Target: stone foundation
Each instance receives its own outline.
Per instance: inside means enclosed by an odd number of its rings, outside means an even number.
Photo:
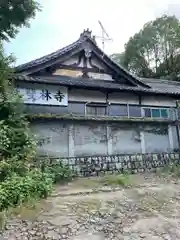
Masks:
[[[96,176],[104,174],[123,173],[127,172],[136,173],[140,173],[148,171],[152,171],[158,168],[160,168],[170,164],[180,164],[180,153],[163,153],[159,154],[147,154],[127,155],[123,155],[101,156],[78,157],[66,158],[50,158],[50,164],[56,164],[60,161],[64,162],[67,165],[74,171],[77,176]]]

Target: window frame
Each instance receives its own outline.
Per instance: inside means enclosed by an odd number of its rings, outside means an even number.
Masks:
[[[141,110],[142,117],[146,117],[145,115],[145,113],[144,109],[150,109],[151,115],[151,117],[147,117],[147,118],[155,119],[153,118],[158,119],[169,119],[170,117],[169,108],[161,107],[142,107]],[[153,117],[152,114],[152,110],[155,109],[160,111],[160,117]],[[161,111],[162,110],[166,110],[167,112],[167,118],[163,117],[162,118]]]
[[[107,116],[108,114],[108,105],[103,103],[89,103],[85,104],[85,115],[88,116]],[[87,109],[88,107],[101,108],[105,108],[105,114],[98,115],[97,112],[96,113],[97,109],[96,112],[95,110],[96,114],[89,114],[87,113]]]
[[[127,104],[128,114],[128,118],[142,118],[142,107],[138,105],[134,104]],[[131,116],[130,113],[130,107],[133,106],[141,108],[140,109],[141,116],[137,117],[138,116]]]

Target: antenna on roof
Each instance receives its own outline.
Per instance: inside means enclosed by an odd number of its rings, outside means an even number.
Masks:
[[[102,47],[104,53],[105,45],[105,41],[113,41],[113,39],[109,37],[109,36],[101,22],[102,21],[98,21],[98,22],[100,26],[102,31],[102,35],[100,36],[95,36],[95,38],[98,38],[102,40]]]

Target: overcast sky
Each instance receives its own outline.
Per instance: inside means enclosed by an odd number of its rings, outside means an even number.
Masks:
[[[146,22],[155,18],[165,13],[170,15],[174,14],[180,18],[180,0],[97,0],[75,0],[77,1],[69,0],[39,0],[42,6],[42,12],[38,13],[35,19],[31,20],[31,27],[22,29],[14,40],[7,44],[5,44],[5,49],[7,53],[14,53],[17,59],[17,64],[20,64],[42,56],[56,50],[69,44],[76,40],[79,36],[83,29],[90,28],[94,35],[101,36],[101,29],[98,23],[99,19],[104,26],[107,32],[114,41],[107,41],[105,44],[105,52],[109,54],[117,52],[122,52],[124,48],[124,45],[132,35],[139,31]],[[100,47],[103,45],[98,41]]]

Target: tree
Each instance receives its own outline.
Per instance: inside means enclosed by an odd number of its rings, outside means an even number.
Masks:
[[[179,57],[180,43],[180,23],[178,19],[174,16],[167,16],[165,15],[153,21],[151,21],[144,25],[143,29],[142,29],[132,37],[129,40],[125,46],[124,59],[124,65],[127,69],[141,77],[153,77],[157,78],[168,77],[176,79],[180,71]]]
[[[111,55],[110,57],[120,65],[124,66],[124,52],[122,53],[116,53]]]
[[[25,26],[29,26],[29,20],[34,17],[37,11],[40,10],[40,5],[34,0],[1,0],[0,3],[0,39],[5,40],[9,40],[9,38],[14,38],[20,27]]]

